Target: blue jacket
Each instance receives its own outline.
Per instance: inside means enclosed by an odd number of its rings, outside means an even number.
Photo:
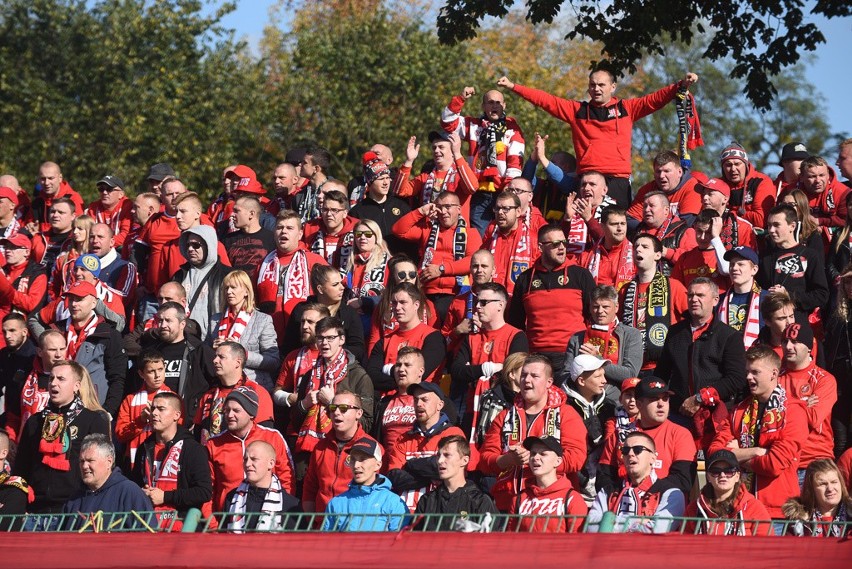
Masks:
[[[125,477],[119,468],[115,468],[107,480],[98,490],[92,491],[85,487],[66,502],[63,508],[63,513],[95,513],[102,510],[104,517],[104,528],[112,524],[109,514],[134,511],[139,512],[150,512],[154,510],[153,504],[143,492],[139,486]],[[126,519],[122,525],[126,528],[141,527],[134,515]]]
[[[349,490],[333,498],[327,506],[325,520],[322,527],[323,531],[397,531],[403,526],[404,519],[409,512],[407,507],[400,497],[391,490],[392,486],[389,479],[378,475],[374,484],[367,486],[350,483]]]

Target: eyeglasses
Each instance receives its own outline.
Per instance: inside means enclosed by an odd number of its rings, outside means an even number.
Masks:
[[[201,249],[203,245],[199,242],[187,242],[187,249]]]
[[[342,337],[340,336],[342,335],[338,334],[337,335],[327,336],[317,336],[317,342],[318,344],[329,343],[336,339]]]
[[[342,413],[346,413],[351,409],[355,410],[362,409],[356,406],[345,404],[330,404],[326,407],[329,413],[334,413],[337,409]]]
[[[493,302],[500,302],[503,300],[501,299],[476,299],[475,303],[477,307],[484,307]]]
[[[375,234],[371,231],[354,231],[354,237],[357,238],[363,237],[370,238],[374,237]]]
[[[98,188],[98,192],[103,193],[110,193],[116,191],[120,191],[120,188],[115,188],[107,186],[99,186]]]
[[[621,447],[621,451],[622,455],[626,456],[632,451],[634,455],[638,456],[644,451],[651,453],[656,452],[651,449],[642,445],[625,445]]]
[[[517,206],[495,206],[492,210],[496,213],[507,213],[514,209],[517,209]]]
[[[558,240],[546,242],[540,242],[540,245],[549,247],[554,248],[558,248],[567,245],[568,241],[567,239],[561,239],[563,240]]]
[[[336,215],[346,210],[339,208],[332,208],[324,207],[319,211],[324,214],[329,214]]]
[[[522,189],[524,188],[513,187],[509,187],[508,190],[515,194],[533,193],[532,190]]]
[[[408,279],[411,280],[415,280],[417,276],[417,271],[409,271],[407,272],[403,271],[399,271],[396,276],[400,281]]]
[[[732,477],[741,471],[738,467],[733,467],[721,468],[717,467],[715,468],[710,468],[707,470],[707,474],[714,477],[718,477],[723,474],[728,477]]]

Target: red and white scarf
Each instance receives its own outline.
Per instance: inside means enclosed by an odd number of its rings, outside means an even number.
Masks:
[[[299,430],[296,445],[297,452],[311,452],[316,446],[327,434],[331,429],[331,420],[324,405],[318,404],[309,408]],[[346,377],[348,370],[348,353],[345,349],[341,349],[333,361],[328,364],[323,356],[318,358],[310,374],[305,377],[311,382],[307,387],[307,391],[318,390],[322,387],[330,386],[336,391],[338,384]],[[299,393],[306,392],[300,388]]]
[[[421,195],[421,206],[435,201],[440,193],[445,190],[452,191],[455,185],[456,171],[454,163],[446,172],[440,186],[437,186],[437,168],[430,172],[426,180],[423,185]]]
[[[361,265],[365,265],[369,262],[371,255],[357,254],[352,267],[346,274],[346,284],[352,290],[354,297],[378,297],[386,287],[387,277],[387,269],[389,257],[389,253],[384,253],[381,261],[374,268],[367,270],[365,266],[359,283],[354,278],[356,266]]]
[[[295,252],[289,265],[282,270],[278,253],[274,252],[267,256],[261,267],[258,287],[265,282],[275,282],[278,289],[278,305],[282,307],[289,301],[293,299],[305,300],[310,294],[310,274],[306,252],[300,249]]]
[[[760,329],[760,287],[755,283],[750,294],[749,305],[742,331],[744,336],[744,341],[745,349],[749,349],[758,337]],[[734,294],[733,289],[730,289],[722,298],[718,313],[720,320],[726,324],[730,324],[730,318],[729,309],[730,301]]]
[[[517,245],[514,252],[510,253],[509,274],[506,275],[506,282],[510,281],[514,283],[516,278],[525,270],[532,265],[533,257],[533,250],[531,238],[530,222],[531,210],[529,207],[526,213],[518,225],[517,230],[519,234],[517,238]],[[488,249],[492,254],[492,256],[496,256],[496,250],[499,239],[499,229],[495,226],[488,245]],[[516,265],[520,270],[512,270]]]
[[[221,320],[217,333],[217,338],[222,339],[229,339],[235,342],[239,342],[244,332],[251,317],[251,313],[241,310],[235,316],[230,307],[228,307],[225,312]]]
[[[97,327],[104,319],[94,313],[88,322],[79,331],[74,323],[69,323],[68,329],[66,333],[67,347],[67,356],[69,360],[75,359],[80,348],[88,336],[94,332]]]
[[[38,382],[38,376],[44,373],[42,363],[40,358],[35,358],[33,368],[24,383],[21,394],[21,420],[19,438],[23,431],[23,428],[29,418],[45,409],[49,401],[49,391],[39,389]]]
[[[786,391],[779,384],[773,390],[766,404],[763,414],[759,414],[759,402],[756,397],[750,397],[749,405],[744,411],[738,440],[741,448],[754,448],[761,432],[771,432],[783,429],[786,423]],[[743,478],[748,490],[754,493],[754,473],[744,473]]]
[[[149,461],[145,460],[145,478],[148,486],[157,488],[166,492],[178,490],[178,475],[180,471],[180,460],[185,440],[181,440],[172,445],[165,457],[159,465],[155,463],[153,468]],[[179,531],[183,524],[177,519],[177,511],[171,506],[164,504],[153,508],[155,509],[160,528],[169,528],[173,531]]]
[[[636,271],[633,261],[633,247],[631,243],[625,240],[621,247],[621,251],[616,268],[615,281],[615,288],[619,289],[621,285],[632,280],[634,278]],[[604,253],[603,238],[594,245],[590,255],[588,269],[591,273],[593,277],[597,280],[600,268],[601,259]]]
[[[17,234],[21,230],[22,226],[20,222],[17,218],[13,218],[9,225],[0,232],[0,238],[9,238]]]
[[[600,325],[590,324],[587,328],[584,341],[597,347],[602,358],[608,360],[614,364],[618,364],[619,356],[619,345],[618,338],[614,335],[614,331],[619,323],[617,317],[613,322],[608,325]]]

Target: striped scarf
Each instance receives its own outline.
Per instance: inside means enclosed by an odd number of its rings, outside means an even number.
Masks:
[[[80,329],[74,324],[70,322],[66,334],[67,346],[67,358],[71,360],[75,359],[80,348],[90,334],[92,334],[100,323],[104,322],[104,319],[96,314],[92,314],[89,321]]]
[[[276,306],[277,310],[286,305],[288,301],[295,299],[302,300],[306,299],[310,293],[310,272],[308,266],[307,254],[304,250],[300,249],[294,253],[290,264],[282,269],[277,251],[270,253],[264,261],[259,274],[258,287],[265,282],[275,282],[278,288]]]
[[[251,313],[244,310],[240,310],[236,317],[229,306],[225,312],[221,320],[217,333],[217,338],[222,339],[227,339],[231,341],[239,343],[251,317]]]
[[[467,224],[463,217],[459,216],[454,233],[453,248],[453,259],[456,261],[463,259],[466,255],[467,241]],[[440,233],[440,226],[437,220],[432,222],[429,236],[427,240],[421,265],[421,269],[432,263],[434,258]],[[470,282],[468,275],[459,275],[455,277],[456,284],[459,288],[459,293],[469,290]]]
[[[282,522],[283,502],[283,491],[280,480],[273,474],[270,486],[266,492],[255,529],[261,531],[271,531],[281,526]],[[237,488],[229,508],[228,524],[227,529],[235,533],[243,533],[246,528],[247,515],[246,507],[250,484],[244,480]]]
[[[752,397],[749,405],[743,414],[739,437],[740,448],[752,448],[759,445],[759,435],[765,425],[767,431],[782,429],[786,421],[786,391],[778,384],[770,395],[762,415],[760,413],[759,402],[756,397]],[[754,493],[754,474],[749,472],[743,472],[743,479],[748,490]]]
[[[749,299],[749,305],[742,331],[744,338],[745,349],[749,349],[758,338],[760,330],[760,296],[761,288],[754,282]],[[723,323],[731,325],[729,305],[734,293],[732,288],[723,297],[718,312],[718,316]]]
[[[434,202],[439,194],[445,190],[452,191],[455,186],[455,179],[457,174],[455,165],[453,163],[446,172],[439,186],[437,184],[437,170],[435,169],[429,173],[426,180],[423,185],[421,193],[421,205]]]
[[[308,381],[307,390],[299,389],[299,393],[315,390],[329,385],[336,391],[339,383],[346,378],[348,371],[348,353],[345,349],[341,349],[333,361],[329,362],[323,357],[318,358],[310,374],[306,374],[304,381]],[[308,410],[299,430],[296,445],[297,451],[311,452],[321,440],[325,438],[327,434],[331,429],[331,420],[323,404],[315,404]]]

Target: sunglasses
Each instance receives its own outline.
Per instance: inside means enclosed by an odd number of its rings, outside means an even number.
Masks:
[[[718,477],[723,474],[728,477],[732,477],[741,471],[738,467],[729,467],[725,468],[717,467],[707,469],[707,474],[714,477]]]
[[[370,238],[374,237],[375,234],[371,231],[354,231],[354,234],[355,238],[363,237]]]
[[[202,248],[202,244],[198,242],[187,242],[187,249],[200,249]]]
[[[554,248],[558,248],[562,246],[566,246],[568,242],[567,238],[562,240],[558,240],[546,242],[540,242],[540,245]]]
[[[357,410],[362,408],[356,406],[345,404],[329,404],[327,407],[328,412],[332,413],[338,410],[342,413],[346,413],[351,409]]]
[[[642,452],[646,451],[650,453],[654,453],[655,452],[651,449],[642,445],[625,445],[621,447],[621,451],[622,455],[626,456],[632,451],[634,455],[639,456]]]
[[[503,299],[476,299],[475,303],[477,307],[485,307],[490,303],[495,302],[499,302]]]
[[[107,186],[102,186],[98,187],[98,192],[103,193],[110,193],[115,191],[119,191],[119,188],[114,188]]]
[[[408,279],[415,280],[417,276],[417,271],[412,271],[404,272],[406,271],[401,271],[397,273],[397,277],[400,281]]]

